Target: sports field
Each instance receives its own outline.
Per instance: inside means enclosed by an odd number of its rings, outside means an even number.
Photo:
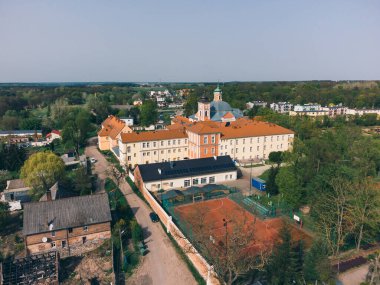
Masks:
[[[238,229],[248,234],[253,233],[254,241],[250,247],[254,248],[272,247],[278,240],[279,233],[284,221],[280,218],[275,218],[262,220],[250,213],[233,201],[227,198],[211,200],[178,206],[174,209],[176,216],[180,218],[190,231],[193,228],[202,226],[205,231],[207,231],[211,238],[218,242],[223,241],[226,237],[226,227],[227,229],[227,236],[233,236],[233,232]],[[307,247],[311,242],[311,237],[302,230],[296,225],[291,225],[291,231],[293,242],[303,239]]]

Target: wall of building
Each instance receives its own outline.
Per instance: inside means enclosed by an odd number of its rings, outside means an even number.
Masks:
[[[133,167],[136,165],[141,164],[161,162],[170,161],[182,160],[188,157],[188,138],[179,138],[177,139],[163,140],[140,142],[127,143],[123,143],[119,140],[120,160],[121,164],[126,165]]]
[[[100,150],[108,150],[110,149],[110,145],[109,142],[108,137],[104,137],[98,136],[98,146]]]
[[[216,184],[228,181],[237,180],[237,171],[230,171],[226,172],[201,175],[187,177],[183,177],[175,179],[166,180],[152,181],[144,183],[144,187],[150,191],[157,191],[161,189],[167,190],[171,189],[186,188],[192,186],[197,186],[209,184]],[[186,180],[188,184],[184,185]],[[139,183],[143,183],[141,179]],[[210,179],[211,176],[211,181]]]
[[[67,229],[54,231],[56,236],[51,235],[53,231],[26,236],[25,240],[26,250],[30,254],[47,251],[55,249],[61,252],[66,256],[67,256],[70,249],[70,255],[75,255],[95,248],[106,239],[111,238],[111,227],[109,222],[105,223],[101,223],[87,226],[87,231],[82,227],[72,228],[72,233]],[[45,243],[41,241],[45,236],[49,240]],[[62,241],[66,241],[66,248],[62,248]],[[83,242],[83,237],[85,237],[87,241]],[[55,241],[55,247],[51,244]]]

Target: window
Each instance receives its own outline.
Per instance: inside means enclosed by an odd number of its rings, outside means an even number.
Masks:
[[[156,147],[156,142],[155,143],[154,141],[153,146]]]
[[[168,146],[170,146],[170,141],[168,141]]]
[[[232,145],[232,139],[230,142],[230,145]]]
[[[281,144],[281,148],[283,148],[283,144]]]
[[[56,232],[54,231],[52,231],[51,234],[52,237],[55,237],[56,236]]]
[[[187,139],[185,139],[185,144],[187,144]]]
[[[178,152],[181,152],[181,149],[178,149]]]
[[[86,241],[86,237],[82,237],[82,243],[84,244]]]
[[[127,148],[127,152],[130,152],[131,149],[129,145]]]
[[[204,149],[204,154],[207,154],[207,149]]]
[[[169,148],[168,153],[171,153],[171,150]]]
[[[232,174],[230,174],[230,179],[232,179]]]
[[[163,152],[165,151],[161,150],[161,154],[165,153]]]
[[[66,241],[64,240],[62,240],[61,244],[62,248],[66,248]]]
[[[237,146],[238,144],[238,140],[236,138],[235,143]]]
[[[73,231],[73,228],[69,228],[68,231],[70,233],[74,232]]]
[[[264,137],[264,142],[266,142],[266,137]]]
[[[211,138],[212,143],[215,143],[215,137],[214,134]]]
[[[131,160],[131,156],[128,156],[127,159],[128,160],[130,161]]]
[[[164,144],[163,140],[162,142],[161,140],[161,146],[165,145]]]
[[[223,145],[221,145],[221,150],[223,150]]]
[[[228,175],[225,175],[225,180],[228,180]]]
[[[147,147],[146,146],[146,143],[143,143],[143,148]]]
[[[258,137],[257,139],[257,143],[259,143],[260,142],[260,138]]]
[[[250,152],[252,152],[252,147],[250,147]]]
[[[147,144],[147,148],[149,148],[149,141]]]
[[[257,146],[257,151],[259,151],[259,146]]]
[[[134,153],[134,157],[136,157],[136,153]]]
[[[215,154],[215,148],[212,148],[212,154]]]
[[[198,178],[194,178],[193,181],[193,185],[198,185],[199,183],[199,179]]]
[[[264,144],[264,150],[266,150],[266,146]]]
[[[154,155],[156,155],[156,151],[154,151]]]
[[[277,141],[279,141],[279,136],[277,136]]]
[[[86,233],[88,230],[88,226],[84,226],[83,229]]]
[[[190,180],[184,180],[184,187],[189,187],[190,185]]]
[[[207,144],[208,142],[208,140],[207,136],[204,136],[204,144]]]
[[[145,152],[143,152],[143,156],[145,156]]]
[[[56,242],[54,240],[52,243],[51,241],[51,246],[52,248],[56,248]]]
[[[173,139],[173,145],[177,144],[176,143],[175,139],[174,141]]]
[[[271,142],[273,142],[273,136],[271,136]]]
[[[245,144],[245,139],[243,139],[243,144]]]
[[[243,154],[245,151],[245,147],[243,147]]]
[[[201,180],[201,184],[206,184],[207,182],[207,177],[202,177]]]
[[[209,177],[209,183],[215,183],[215,176],[211,176],[213,177]]]
[[[181,142],[180,140],[177,141],[178,143],[179,146]]]
[[[174,183],[173,185],[173,182],[170,182],[170,187],[173,187]]]
[[[176,151],[176,149],[173,149],[173,153],[177,152]]]
[[[236,148],[235,153],[238,153],[238,148]]]
[[[252,138],[250,138],[250,143],[252,143]]]

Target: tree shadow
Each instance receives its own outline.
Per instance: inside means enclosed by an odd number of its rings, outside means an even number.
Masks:
[[[68,257],[60,260],[60,267],[59,278],[60,282],[62,282],[71,278],[73,275],[77,267],[81,262],[83,258],[82,256],[71,256],[73,257]]]

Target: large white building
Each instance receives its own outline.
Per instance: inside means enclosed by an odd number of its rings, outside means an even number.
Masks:
[[[270,108],[276,112],[281,113],[286,113],[290,112],[293,108],[293,104],[292,104],[288,102],[280,102],[276,103],[272,103],[270,104]]]

